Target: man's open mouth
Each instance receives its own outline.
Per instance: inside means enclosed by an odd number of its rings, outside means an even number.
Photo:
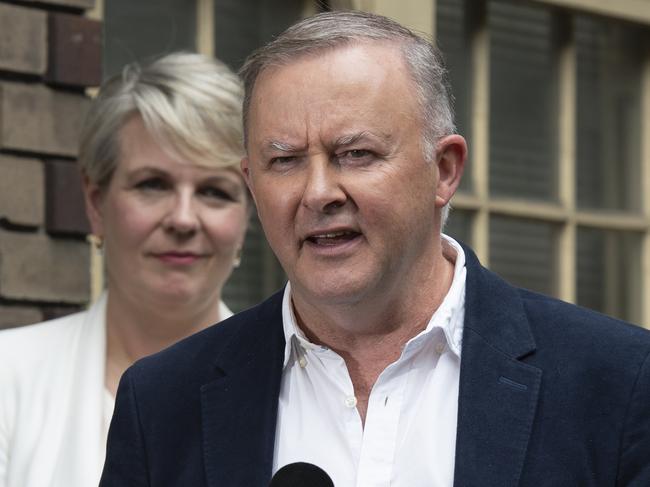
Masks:
[[[330,246],[338,245],[352,240],[360,236],[360,233],[352,230],[341,230],[343,231],[338,231],[315,234],[306,238],[307,242],[317,245]]]

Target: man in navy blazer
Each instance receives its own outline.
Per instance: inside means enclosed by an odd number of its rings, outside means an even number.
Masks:
[[[467,151],[464,139],[455,133],[445,73],[436,50],[429,43],[387,18],[358,12],[330,12],[304,20],[252,55],[244,66],[246,155],[241,164],[270,244],[290,278],[287,287],[261,304],[133,365],[121,379],[101,487],[266,487],[275,471],[292,461],[307,461],[323,467],[338,485],[546,487],[605,486],[650,487],[650,333],[638,327],[510,285],[480,265],[472,250],[440,234],[450,200],[459,184]],[[338,397],[348,384],[353,394]]]

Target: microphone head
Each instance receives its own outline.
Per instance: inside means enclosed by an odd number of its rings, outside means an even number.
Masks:
[[[334,483],[328,474],[322,469],[316,465],[304,462],[296,462],[284,466],[277,471],[271,480],[269,487],[334,487]]]

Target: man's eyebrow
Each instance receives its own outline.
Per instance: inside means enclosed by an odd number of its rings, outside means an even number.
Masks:
[[[387,141],[391,139],[390,134],[378,134],[367,131],[362,131],[362,132],[344,135],[340,137],[335,140],[335,146],[344,146],[353,144],[361,140],[366,139],[376,140],[383,141]]]
[[[269,140],[264,144],[264,148],[271,151],[292,152],[296,152],[301,149],[289,143],[284,142],[275,140]]]

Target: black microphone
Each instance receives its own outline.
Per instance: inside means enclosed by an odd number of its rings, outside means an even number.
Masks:
[[[316,465],[304,462],[296,462],[284,466],[277,471],[271,480],[269,487],[334,487],[334,484],[330,476],[322,469]]]

